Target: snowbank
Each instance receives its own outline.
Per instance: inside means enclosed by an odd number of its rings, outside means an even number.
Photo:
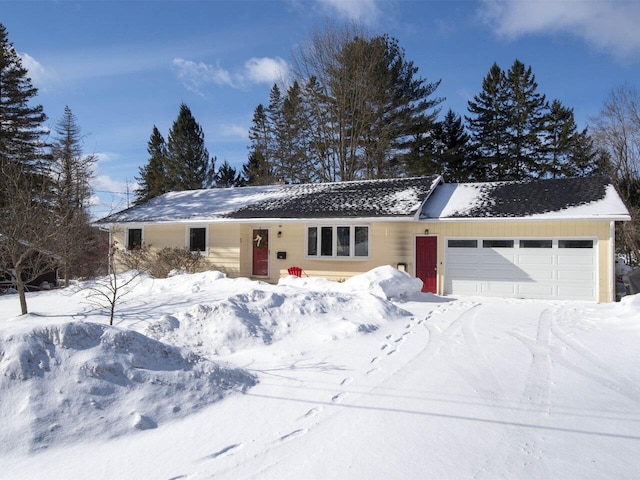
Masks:
[[[200,303],[174,315],[166,315],[149,325],[143,333],[164,342],[186,347],[206,356],[230,353],[245,348],[271,344],[293,335],[311,337],[317,340],[325,338],[334,340],[377,329],[382,322],[410,316],[410,313],[381,298],[356,292],[349,294],[333,291],[319,291],[286,288],[282,285],[276,286],[265,285],[245,292],[232,295],[225,299],[209,303]],[[340,284],[332,282],[335,288],[340,288]]]
[[[421,280],[397,269],[387,265],[375,268],[363,274],[352,277],[344,282],[343,287],[344,291],[353,291],[368,292],[386,299],[398,299],[410,296],[421,291],[423,284]]]
[[[3,427],[0,431],[0,450],[37,450],[56,444],[91,438],[114,437],[133,431],[154,428],[167,419],[190,413],[218,400],[231,391],[242,391],[256,382],[252,376],[240,370],[224,368],[195,354],[182,352],[179,348],[161,343],[136,332],[95,323],[70,322],[18,329],[11,334],[2,333],[0,340],[0,416]]]
[[[356,292],[369,293],[388,300],[405,298],[420,292],[423,284],[421,280],[388,265],[375,268],[365,273],[351,277],[342,283],[335,282],[322,278],[302,278],[291,276],[281,278],[278,284],[300,288],[324,291],[332,291],[344,293],[351,293]]]

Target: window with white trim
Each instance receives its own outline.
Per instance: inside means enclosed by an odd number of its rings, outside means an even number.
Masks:
[[[207,240],[207,231],[206,227],[188,227],[188,250],[192,252],[206,252]]]
[[[333,259],[356,258],[368,258],[369,254],[369,227],[362,225],[320,225],[318,226],[308,226],[306,233],[306,256],[311,257]]]
[[[140,249],[143,244],[143,232],[142,228],[127,228],[126,233],[126,250],[133,250]]]

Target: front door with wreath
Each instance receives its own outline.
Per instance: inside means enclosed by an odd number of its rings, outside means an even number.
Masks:
[[[252,276],[269,276],[269,231],[266,229],[253,229],[252,234]]]

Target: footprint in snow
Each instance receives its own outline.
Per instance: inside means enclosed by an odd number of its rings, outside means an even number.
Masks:
[[[344,397],[346,397],[347,394],[344,392],[339,392],[331,398],[331,402],[334,403],[340,403]]]
[[[243,445],[240,443],[236,444],[234,444],[227,446],[220,450],[209,455],[204,457],[203,460],[210,460],[215,459],[228,454],[241,447]]]
[[[390,351],[386,354],[388,355],[391,355],[395,353],[396,351],[395,349]]]
[[[380,361],[380,357],[377,357],[377,356],[371,359],[370,364],[372,364],[376,363]]]
[[[374,368],[369,370],[364,374],[368,376],[369,376],[373,374],[379,370],[379,368]]]
[[[345,385],[350,384],[353,380],[353,378],[351,377],[346,377],[348,378],[344,378],[341,382],[340,385]]]
[[[387,344],[383,344],[380,349],[381,350],[386,350],[384,349],[388,348],[389,345]]]
[[[298,429],[291,432],[282,436],[273,442],[283,443],[292,440],[305,434],[308,432],[308,429],[304,428],[306,429]]]
[[[308,412],[307,411],[303,418],[309,418],[313,417],[319,413],[322,409],[322,407],[311,408]]]

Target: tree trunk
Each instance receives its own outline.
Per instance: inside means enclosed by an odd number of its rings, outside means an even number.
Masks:
[[[28,312],[27,306],[25,289],[25,285],[21,277],[21,272],[16,268],[16,279],[15,277],[16,284],[16,288],[18,293],[22,315],[26,315]]]

